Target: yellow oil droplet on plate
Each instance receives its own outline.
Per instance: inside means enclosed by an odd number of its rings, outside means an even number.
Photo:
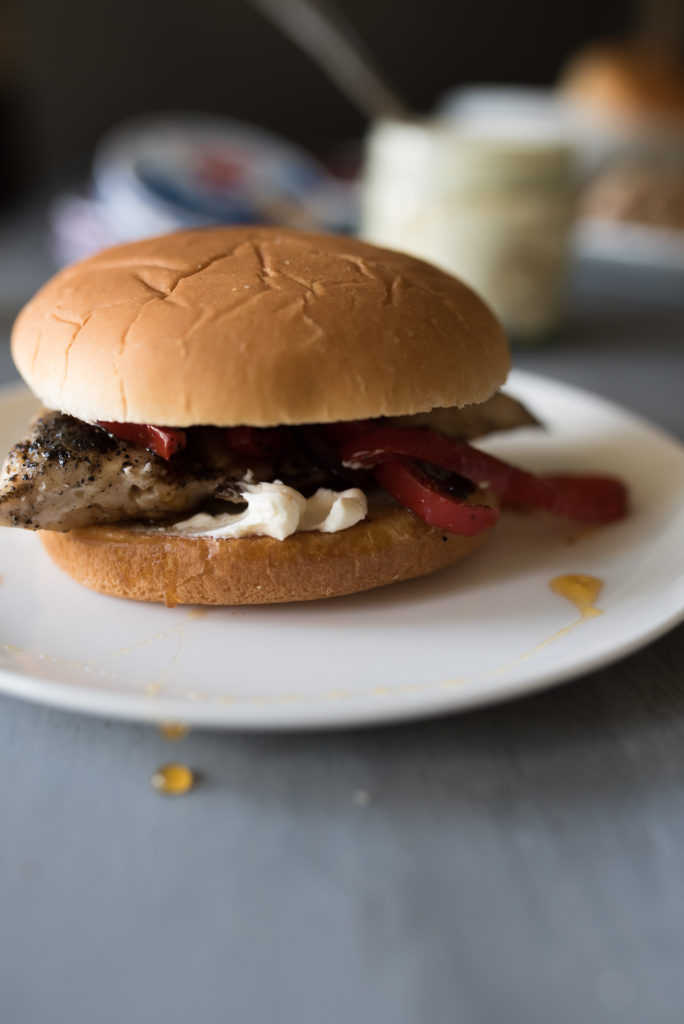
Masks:
[[[164,722],[159,726],[159,730],[163,738],[168,741],[174,742],[182,739],[189,733],[189,726],[180,722]]]
[[[567,574],[555,577],[550,583],[551,590],[567,599],[576,606],[582,618],[586,619],[602,615],[603,611],[594,605],[600,594],[603,586],[603,581],[593,576],[585,574]]]
[[[151,783],[153,788],[164,795],[179,796],[187,793],[193,788],[195,781],[194,773],[188,766],[178,763],[169,763],[159,767],[151,777]]]
[[[189,612],[188,617],[191,620],[198,620],[202,619],[206,617],[208,613],[206,609],[200,608],[196,608]]]

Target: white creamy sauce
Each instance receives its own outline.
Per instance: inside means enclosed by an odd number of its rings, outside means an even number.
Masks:
[[[173,525],[170,529],[173,533],[191,537],[238,538],[256,535],[282,540],[299,530],[332,533],[347,529],[365,518],[367,511],[367,500],[362,490],[353,488],[341,492],[320,488],[308,499],[295,489],[276,481],[272,483],[242,484],[247,507],[243,512],[212,515],[201,513]]]

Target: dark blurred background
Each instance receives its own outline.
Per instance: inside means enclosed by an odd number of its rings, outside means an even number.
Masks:
[[[331,156],[338,141],[360,137],[367,122],[311,62],[243,0],[118,0],[114,3],[85,0],[0,0],[0,98],[3,146],[0,173],[3,202],[46,182],[57,184],[86,175],[94,144],[109,126],[134,113],[161,110],[203,110],[255,121],[300,141],[324,156]],[[428,110],[445,89],[466,82],[551,84],[567,57],[589,40],[622,35],[643,18],[642,5],[624,0],[458,0],[338,0],[337,5],[364,39],[391,83],[416,109]]]

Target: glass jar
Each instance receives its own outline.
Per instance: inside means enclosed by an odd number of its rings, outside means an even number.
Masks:
[[[570,233],[575,201],[574,157],[570,145],[557,139],[496,136],[445,123],[384,121],[375,125],[368,141],[362,196],[361,234],[367,240],[425,258],[462,278],[487,300],[516,341],[533,342],[542,340],[556,329],[562,319]]]

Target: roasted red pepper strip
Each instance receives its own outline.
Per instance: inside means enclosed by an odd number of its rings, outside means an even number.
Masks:
[[[164,459],[168,460],[178,451],[184,449],[188,443],[186,433],[183,429],[161,427],[150,425],[97,421],[97,425],[119,439],[138,444]]]
[[[543,506],[547,511],[586,522],[608,522],[624,518],[628,510],[628,492],[624,484],[615,478],[594,476],[570,475],[554,475],[541,476],[542,483],[553,489],[554,497],[549,497],[548,504]],[[579,508],[583,515],[576,514],[571,510]],[[513,504],[512,499],[506,497],[507,503]]]
[[[479,485],[488,487],[506,503],[520,507],[543,510],[587,523],[610,522],[624,517],[627,510],[627,490],[621,482],[613,478],[586,476],[536,476],[476,449],[465,443],[453,440],[426,429],[378,427],[345,441],[340,448],[344,464],[371,467],[396,459],[398,455],[425,461],[460,474]]]
[[[465,536],[472,536],[491,530],[499,518],[499,509],[471,503],[448,494],[434,481],[409,459],[399,458],[382,463],[376,467],[374,475],[382,487],[403,506],[416,514],[428,524],[445,531]]]

